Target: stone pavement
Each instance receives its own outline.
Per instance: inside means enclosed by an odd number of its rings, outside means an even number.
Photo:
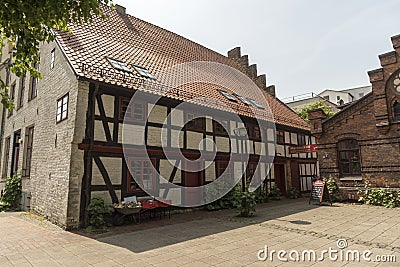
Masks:
[[[0,266],[184,266],[366,266],[400,266],[400,209],[388,209],[379,207],[339,204],[328,206],[308,205],[306,198],[266,203],[257,207],[257,216],[247,219],[235,217],[233,211],[210,213],[201,210],[193,213],[207,216],[203,219],[187,220],[183,222],[145,229],[124,228],[126,233],[99,236],[92,238],[64,231],[44,221],[32,219],[32,216],[21,213],[0,213]],[[291,261],[285,262],[278,259],[277,252],[273,253],[273,260],[259,261],[256,254],[267,246],[268,255],[274,250],[284,250],[288,253],[280,258],[295,259],[298,252],[300,261],[304,252],[305,260],[298,262]],[[331,262],[326,252],[324,261],[314,261],[310,250],[316,250],[316,258],[320,257],[322,250],[338,250],[339,259]],[[366,250],[371,250],[372,254],[367,255],[371,262],[364,261],[361,254],[360,262],[353,261],[353,257],[357,254],[356,249],[362,254]],[[379,256],[390,260],[395,255],[397,262],[385,263],[374,261]],[[193,214],[184,214],[179,216],[192,218]],[[265,254],[259,252],[261,259]],[[346,262],[346,255],[351,259]],[[307,259],[311,255],[311,262]]]

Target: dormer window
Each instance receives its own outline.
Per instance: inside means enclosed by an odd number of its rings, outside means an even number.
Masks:
[[[236,100],[234,96],[230,94],[226,91],[222,90],[218,90],[224,97],[231,101],[236,102]]]
[[[235,97],[239,99],[242,103],[248,106],[252,105],[251,104],[245,97],[235,94],[234,95]]]
[[[154,76],[145,68],[134,65],[133,66],[138,73],[143,77],[149,78],[154,80],[156,79],[155,76]]]
[[[259,103],[255,100],[253,99],[248,99],[253,105],[260,109],[264,109],[264,107]]]
[[[121,61],[109,58],[107,58],[108,60],[115,69],[126,72],[132,73],[132,72],[129,68],[126,63]]]

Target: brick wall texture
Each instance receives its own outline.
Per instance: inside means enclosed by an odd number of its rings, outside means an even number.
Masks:
[[[340,112],[330,119],[324,120],[319,110],[310,113],[310,121],[313,126],[311,131],[317,138],[319,151],[318,156],[321,176],[335,176],[341,187],[350,187],[359,185],[360,181],[355,182],[344,179],[340,173],[338,163],[337,143],[342,140],[349,139],[354,139],[358,141],[360,147],[362,174],[362,182],[369,181],[373,186],[380,187],[388,186],[398,188],[400,179],[400,123],[393,114],[393,104],[396,100],[400,103],[400,92],[395,91],[394,84],[395,80],[400,71],[400,48],[395,46],[400,39],[400,36],[391,38],[395,51],[379,56],[382,68],[368,72],[372,86],[372,93],[366,96],[351,106]]]

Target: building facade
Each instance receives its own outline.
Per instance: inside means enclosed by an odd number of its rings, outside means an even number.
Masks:
[[[17,104],[17,108],[4,116],[2,131],[1,171],[3,179],[18,173],[23,176],[23,193],[30,198],[29,209],[45,216],[51,221],[65,228],[74,228],[85,223],[87,207],[92,197],[101,197],[108,203],[115,203],[131,195],[141,196],[151,193],[168,195],[156,178],[159,174],[175,184],[191,187],[201,186],[218,179],[223,172],[233,176],[237,173],[245,173],[246,179],[257,176],[266,181],[262,184],[265,189],[277,186],[284,193],[290,186],[304,192],[310,190],[311,180],[317,173],[316,153],[290,153],[289,147],[315,144],[315,138],[311,136],[309,125],[275,97],[273,86],[266,86],[266,75],[258,75],[256,65],[249,65],[247,56],[242,56],[239,48],[232,49],[226,57],[173,33],[126,14],[124,7],[118,6],[115,10],[104,6],[104,11],[109,17],[108,21],[94,18],[93,22],[82,25],[70,25],[72,33],[56,31],[56,42],[41,45],[40,61],[35,65],[44,77],[40,80],[29,76],[21,78],[10,77],[11,96]],[[236,95],[233,83],[232,88],[197,82],[187,84],[165,91],[157,79],[156,74],[174,66],[190,62],[210,62],[227,66],[245,75],[262,93],[262,98],[255,99],[251,91]],[[198,172],[183,171],[178,153],[189,159],[202,159]],[[128,144],[130,157],[124,156],[123,137],[123,127],[133,128],[135,135]],[[246,128],[249,140],[243,143],[233,132],[239,128]],[[216,103],[221,103],[234,110],[236,117]],[[232,81],[229,71],[218,78]],[[243,166],[241,156],[244,152],[250,156]],[[195,102],[205,96],[215,100],[206,102]],[[142,98],[129,102],[139,92],[143,92]],[[152,104],[149,99],[156,95],[160,98]],[[268,104],[273,116],[273,121],[266,110]],[[264,119],[258,122],[255,117],[256,112]],[[188,103],[188,109],[180,108],[181,103]],[[139,185],[132,175],[142,178]],[[166,151],[172,153],[172,158],[167,158]],[[208,145],[205,139],[209,140],[215,145]],[[152,85],[144,88],[143,84]]]
[[[320,110],[311,111],[309,115],[312,132],[317,138],[321,176],[332,176],[336,178],[341,188],[345,198],[356,198],[356,194],[361,185],[367,182],[376,187],[386,187],[399,188],[399,179],[400,167],[399,163],[400,151],[400,109],[399,105],[400,99],[400,35],[391,38],[394,51],[379,56],[381,68],[368,72],[372,88],[372,92],[364,96],[329,119],[325,119],[325,114]]]

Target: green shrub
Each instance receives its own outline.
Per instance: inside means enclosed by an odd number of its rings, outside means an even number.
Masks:
[[[246,188],[246,191],[242,192],[240,187],[236,187],[235,190],[234,206],[235,206],[237,211],[239,212],[239,216],[244,217],[250,217],[255,215],[256,211],[255,206],[256,208],[256,197],[254,192],[249,192]]]
[[[254,191],[255,195],[255,199],[257,204],[259,203],[263,203],[268,202],[268,197],[266,191],[262,189],[261,185],[259,188],[258,188]]]
[[[233,204],[235,192],[235,188],[237,187],[234,187],[225,195],[217,200],[206,205],[207,210],[212,211],[214,211],[224,209],[229,209],[234,207]],[[221,187],[218,187],[218,190],[226,190],[228,189],[223,187],[225,187],[225,185],[221,185]],[[217,192],[212,192],[214,191],[210,192],[210,197],[212,197],[217,194],[215,193]]]
[[[339,190],[339,186],[337,184],[335,180],[331,175],[329,178],[323,178],[323,181],[326,185],[328,189],[332,202],[337,202],[341,201]]]
[[[109,224],[105,222],[104,217],[105,215],[110,214],[110,210],[109,209],[105,204],[103,199],[96,197],[97,198],[92,198],[90,203],[87,209],[89,217],[89,225],[87,229],[87,230],[100,229],[105,229]]]
[[[358,192],[360,196],[358,200],[361,202],[365,203],[366,205],[385,206],[383,207],[391,208],[398,207],[400,203],[400,198],[399,193],[395,194],[394,192],[387,188],[381,188],[379,189],[375,188],[371,188],[371,187],[370,183],[366,182],[364,190],[361,190]]]
[[[300,192],[296,189],[298,188],[293,187],[289,187],[291,188],[288,188],[287,193],[287,197],[290,199],[295,199],[300,197]]]
[[[281,192],[279,188],[275,185],[273,186],[272,186],[270,190],[269,195],[268,195],[270,199],[275,200],[280,200],[281,198]]]
[[[18,210],[22,192],[22,184],[21,177],[18,173],[12,177],[8,177],[5,187],[3,191],[3,194],[0,200],[1,201],[1,205],[0,209],[3,211],[9,211]]]

